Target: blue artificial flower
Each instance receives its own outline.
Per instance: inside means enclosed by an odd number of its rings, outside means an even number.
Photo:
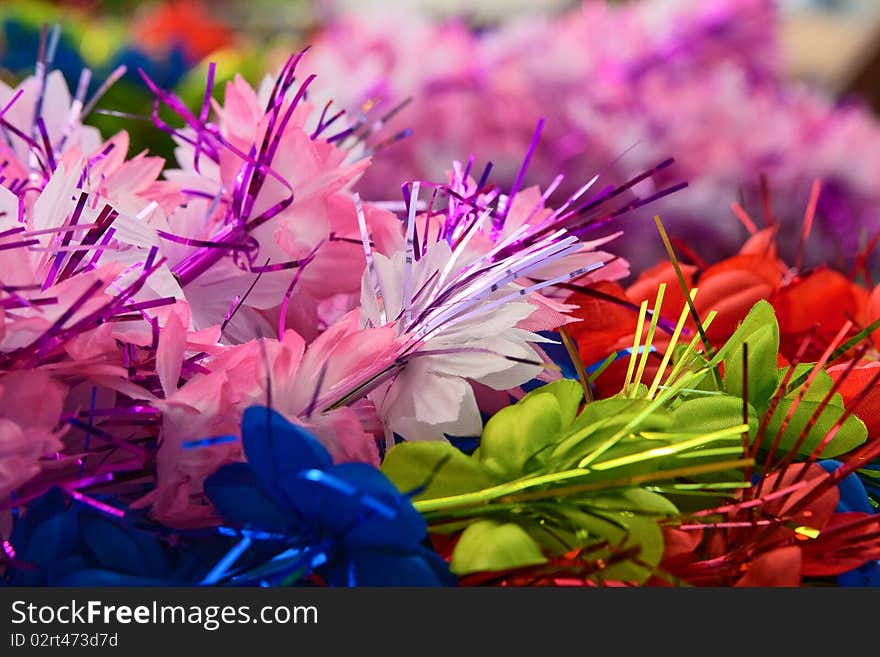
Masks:
[[[857,568],[842,574],[837,577],[836,581],[839,586],[848,587],[880,587],[880,561],[875,560],[867,563]]]
[[[148,90],[140,76],[138,70],[143,70],[158,87],[168,89],[175,87],[192,67],[192,63],[188,61],[182,49],[178,47],[172,48],[166,56],[160,57],[148,53],[133,45],[127,45],[117,51],[109,65],[105,67],[108,72],[119,66],[126,66],[127,72],[124,79],[144,90]]]
[[[10,541],[15,551],[15,561],[6,570],[6,582],[14,586],[120,586],[179,585],[189,582],[175,575],[171,550],[153,533],[136,528],[136,518],[113,518],[70,499],[61,489],[54,488],[30,504],[25,512],[15,523]]]
[[[880,504],[880,461],[875,461],[858,468],[857,473],[862,483],[865,488],[873,508],[876,510]]]
[[[850,512],[874,513],[875,509],[871,503],[866,489],[861,479],[856,473],[852,473],[838,483],[839,499],[835,512],[839,513]],[[832,459],[826,459],[817,463],[829,473],[833,472],[843,465],[842,462]]]
[[[448,585],[455,582],[444,560],[424,545],[427,531],[426,523],[409,500],[376,468],[363,463],[333,464],[329,453],[314,436],[267,407],[251,407],[245,411],[242,423],[242,439],[247,462],[226,465],[206,479],[205,492],[219,514],[235,527],[242,541],[213,570],[204,583],[260,584],[264,585],[300,582],[313,572],[333,586],[425,586]],[[243,555],[253,556],[255,551],[273,555],[257,568],[231,570]]]
[[[874,513],[876,511],[871,503],[868,492],[862,480],[856,473],[852,473],[838,483],[839,501],[835,511],[839,513],[850,512]],[[857,568],[837,576],[836,580],[838,585],[849,587],[880,586],[880,561],[871,561]],[[843,465],[840,461],[828,459],[818,462],[829,474]]]
[[[8,70],[17,75],[29,74],[35,67],[35,54],[39,50],[41,35],[40,27],[15,18],[6,18],[0,26],[2,33],[0,40],[4,45],[0,49],[0,67]],[[86,65],[79,53],[76,45],[63,32],[59,37],[55,47],[52,62],[52,68],[61,71],[69,87],[75,87],[81,72]]]

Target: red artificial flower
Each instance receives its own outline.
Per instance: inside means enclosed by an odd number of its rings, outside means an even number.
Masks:
[[[784,267],[776,257],[775,248],[771,241],[775,231],[767,229],[755,235],[743,246],[740,253],[711,266],[700,273],[695,284],[698,290],[694,303],[700,317],[704,318],[713,310],[719,313],[706,331],[711,344],[723,344],[735,331],[739,323],[759,300],[770,299],[782,284]]]
[[[880,388],[876,387],[866,391],[873,378],[880,370],[880,361],[871,361],[862,359],[851,367],[849,362],[838,364],[828,368],[827,372],[835,383],[839,382],[837,392],[841,394],[845,408],[852,411],[866,426],[869,437],[874,438],[880,437]]]
[[[216,12],[210,10],[206,3],[199,0],[171,0],[157,5],[136,19],[132,28],[134,39],[146,48],[153,51],[164,51],[177,47],[181,48],[189,61],[196,62],[216,51],[232,44],[234,37],[233,29],[216,17]]]
[[[633,347],[639,305],[647,300],[649,309],[653,307],[660,285],[666,285],[660,316],[669,326],[676,323],[686,303],[683,289],[671,262],[662,262],[643,273],[625,290],[617,284],[599,284],[572,296],[568,301],[579,306],[574,315],[583,321],[569,325],[568,329],[578,343],[581,358],[587,366],[603,361],[610,353]],[[772,231],[768,229],[757,234],[745,244],[741,252],[702,271],[696,266],[681,264],[680,268],[685,286],[699,289],[693,305],[701,321],[714,309],[718,314],[706,333],[711,344],[721,344],[729,338],[754,304],[761,299],[769,299],[780,288],[784,268],[776,258],[776,249],[772,242]],[[601,397],[617,393],[623,386],[629,359],[623,358],[610,365],[596,381],[597,394]],[[669,331],[657,330],[652,343],[661,354],[668,344]],[[644,379],[651,379],[658,363],[656,359],[649,359]],[[696,323],[690,315],[684,326],[692,336],[696,330]]]
[[[711,311],[718,313],[706,332],[710,345],[719,346],[731,336],[756,302],[766,300],[775,308],[780,331],[779,366],[788,365],[801,351],[800,362],[817,361],[849,322],[849,328],[839,340],[844,343],[880,317],[880,285],[872,292],[841,273],[824,266],[805,272],[793,272],[777,255],[775,226],[754,233],[745,243],[738,254],[703,268],[682,264],[680,268],[685,286],[699,290],[693,303],[696,314],[704,321]],[[581,322],[569,325],[568,329],[578,343],[581,358],[587,366],[601,362],[611,353],[633,347],[639,305],[646,300],[652,309],[661,282],[667,284],[660,317],[668,323],[676,322],[685,303],[682,287],[671,262],[663,262],[644,272],[626,289],[616,285],[593,286],[572,296],[569,301],[581,306],[574,314]],[[595,382],[599,397],[616,394],[623,385],[629,361],[624,358],[612,364]],[[658,330],[652,343],[661,354],[668,343],[668,331]],[[871,406],[878,403],[870,397],[860,405],[859,415],[878,413]],[[852,399],[855,395],[858,377],[845,386]],[[691,316],[684,326],[692,336],[697,325]],[[874,346],[880,350],[880,332],[880,328],[872,334]],[[651,365],[653,358],[648,363],[645,379],[652,375]]]
[[[816,360],[848,321],[854,322],[849,334],[854,335],[866,324],[869,293],[863,288],[838,272],[822,267],[796,279],[779,290],[770,300],[776,312],[780,330],[780,351],[791,359],[808,335],[813,334],[804,356],[807,360]]]
[[[685,582],[702,586],[783,587],[799,586],[805,577],[826,577],[842,574],[880,556],[880,516],[863,513],[835,513],[840,496],[836,484],[821,466],[812,463],[801,478],[802,464],[795,464],[765,476],[762,484],[755,484],[741,501],[728,507],[724,524],[664,528],[665,551],[660,569]],[[750,507],[747,502],[757,497],[761,503]]]

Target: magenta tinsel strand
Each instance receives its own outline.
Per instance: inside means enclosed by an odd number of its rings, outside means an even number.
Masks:
[[[291,191],[290,195],[286,198],[268,209],[263,213],[257,217],[248,221],[245,226],[246,230],[250,231],[259,226],[267,222],[292,205],[294,198],[293,192]]]
[[[35,131],[42,118],[42,110],[45,98],[48,68],[54,60],[55,51],[60,37],[60,24],[53,25],[48,44],[46,44],[46,34],[44,29],[41,33],[41,40],[37,63],[35,70],[39,91],[36,98],[32,120]]]
[[[150,269],[154,266],[155,259],[158,253],[158,247],[154,245],[155,246],[151,246],[144,264],[144,269]]]
[[[318,139],[317,138],[320,133],[324,128],[324,122],[328,111],[332,104],[332,100],[328,100],[325,104],[323,109],[319,117],[315,130],[312,134],[310,138],[313,140]],[[337,117],[345,111],[341,110],[337,115]]]
[[[208,66],[207,76],[203,101],[199,117],[199,123],[203,124],[207,121],[214,84],[216,66],[216,62],[210,62]],[[200,174],[199,163],[199,158],[202,147],[202,142],[201,133],[197,133],[196,145],[193,158],[194,168],[195,172]]]
[[[139,68],[138,72],[152,93],[157,96],[157,102],[160,101],[169,107],[179,116],[183,119],[186,124],[194,130],[198,130],[201,124],[185,104],[176,95],[164,91],[158,87],[144,70]],[[159,121],[167,127],[171,127]],[[158,114],[153,118],[158,118]],[[195,143],[192,144],[197,147]]]
[[[294,81],[294,77],[295,71],[306,52],[309,48],[305,48],[296,53],[290,55],[276,80],[265,108],[267,114],[280,106],[284,96]]]
[[[101,236],[108,229],[118,216],[117,212],[109,204],[104,206],[94,221],[94,227],[90,229],[80,241],[80,246],[87,247],[93,246]],[[66,265],[57,280],[60,281],[66,280],[71,277],[76,267],[86,255],[88,249],[82,249],[71,254]]]
[[[330,363],[327,361],[322,366],[318,374],[314,390],[308,404],[303,413],[303,417],[307,419],[311,418],[316,409],[320,393],[323,386]]]
[[[40,290],[41,286],[39,284],[23,285],[12,286],[0,284],[0,291],[8,292],[12,293],[22,291],[35,291]]]
[[[237,296],[220,326],[221,334],[240,308],[261,279],[264,272],[260,271],[244,294],[240,297]],[[268,258],[265,263],[267,265],[270,261]]]
[[[323,245],[323,240],[304,258],[299,261],[299,266],[286,290],[279,309],[278,336],[279,341],[283,339],[285,330],[287,309],[293,292],[305,269],[314,258],[319,250]]]
[[[101,474],[100,474],[78,479],[67,484],[71,488],[79,489],[80,488],[88,488],[99,485],[110,483],[114,480],[114,474],[111,472],[106,472]]]
[[[187,361],[184,361],[182,368],[183,371],[194,375],[199,374],[206,375],[211,373],[211,370],[204,366],[195,363],[191,363]]]
[[[522,183],[533,155],[537,149],[541,134],[545,121],[542,116],[537,124],[531,141],[526,152],[523,162],[515,179],[507,199],[503,213],[493,225],[496,232],[500,232],[509,213],[510,209]]]
[[[38,347],[43,343],[53,337],[72,316],[81,308],[84,303],[98,292],[105,284],[101,281],[94,281],[53,323],[35,343]]]
[[[54,154],[46,128],[45,121],[40,117],[36,123],[37,129],[42,141],[47,164],[50,172],[54,172],[57,165]]]
[[[668,159],[651,169],[631,179],[608,193],[604,193],[580,206],[571,210],[556,218],[552,217],[537,227],[525,237],[513,243],[499,252],[498,257],[506,257],[534,239],[544,237],[557,231],[561,228],[567,230],[580,237],[589,230],[593,230],[606,224],[624,214],[687,187],[687,183],[679,183],[654,194],[644,199],[637,199],[611,212],[606,213],[597,218],[582,218],[588,212],[597,208],[645,179],[654,172],[672,165],[672,160]]]
[[[426,209],[425,216],[429,218],[432,217],[435,203],[439,191],[438,187],[434,187]],[[422,242],[419,249],[420,254],[426,253],[428,248],[429,231],[426,225],[426,229],[422,238]]]
[[[163,297],[160,298],[142,302],[125,307],[125,310],[130,311],[139,311],[162,306],[172,305],[176,303],[177,299],[173,297]]]
[[[252,147],[249,155],[242,152],[220,136],[216,130],[210,130],[202,123],[192,123],[192,115],[185,113],[180,114],[198,134],[207,131],[222,147],[227,148],[243,160],[243,165],[238,174],[231,205],[236,223],[246,230],[251,230],[271,219],[293,203],[293,194],[291,189],[289,197],[271,207],[259,217],[251,219],[249,215],[263,181],[268,174],[290,189],[289,183],[271,168],[270,163],[278,147],[283,129],[311,80],[307,80],[299,89],[281,122],[281,129],[276,131],[276,124],[284,95],[276,96],[280,90],[293,82],[288,69],[299,61],[299,57],[291,57],[282,74],[276,81],[276,88],[266,110],[273,112],[259,151]],[[218,250],[212,253],[199,252],[190,256],[176,267],[175,271],[182,285],[188,284],[222,258],[224,254]],[[210,241],[214,243],[240,243],[241,238],[238,232],[228,228]],[[180,102],[171,98],[171,94],[157,93],[160,99],[179,113]],[[151,88],[155,93],[160,91],[153,84]]]
[[[80,269],[72,273],[71,276],[95,269],[104,251],[109,245],[115,234],[115,228],[109,227],[106,232],[99,245],[94,249],[92,257],[88,263]]]
[[[241,230],[235,226],[229,226],[212,240],[212,246],[207,249],[203,248],[174,267],[173,271],[182,287],[186,286],[222,259],[226,251],[218,246],[225,243],[231,246],[236,246],[236,242],[228,241],[224,238],[241,235]]]
[[[308,76],[300,86],[279,123],[276,127],[277,116],[273,115],[270,119],[266,133],[267,135],[274,135],[265,156],[265,161],[270,164],[273,160],[280,145],[281,139],[294,112],[305,95],[310,84],[315,80],[317,76],[313,74]],[[262,179],[261,179],[251,197],[254,200],[262,185]],[[250,208],[249,208],[246,216],[250,214]]]
[[[30,246],[39,245],[39,240],[35,239],[30,240],[26,240],[18,242],[8,243],[0,245],[0,251],[18,248],[22,248]]]
[[[331,144],[336,144],[344,140],[348,137],[355,133],[355,126],[351,126],[344,129],[338,133],[332,136],[328,137],[326,141]]]
[[[322,133],[340,118],[345,115],[345,110],[340,110],[328,119],[325,121],[326,112],[330,107],[333,101],[328,101],[321,115],[318,126],[310,136],[312,140],[318,139]]]
[[[93,436],[101,439],[115,447],[131,453],[139,458],[143,459],[146,455],[146,451],[142,448],[127,441],[118,438],[98,428],[93,426],[89,423],[83,422],[77,418],[69,418],[68,423],[88,433]]]
[[[199,190],[185,188],[179,190],[181,194],[189,196],[199,197],[208,200],[214,200],[218,195]]]
[[[295,269],[303,266],[308,261],[312,259],[310,258],[303,259],[261,266],[255,266],[248,269],[251,273],[267,273]]]
[[[36,486],[33,490],[29,490],[26,494],[16,496],[0,502],[0,511],[25,507],[29,503],[45,494],[51,488],[57,484],[54,481]],[[96,475],[92,475],[83,479],[76,478],[63,484],[67,488],[73,489],[86,488],[98,485],[109,483],[114,481],[114,472],[107,471]],[[118,466],[122,464],[114,464]]]
[[[66,486],[62,489],[74,499],[79,502],[87,505],[107,515],[119,518],[125,517],[125,512],[112,506],[90,497]]]
[[[464,170],[461,176],[462,182],[466,181],[470,177],[470,173],[472,169],[476,159],[474,154],[471,154],[468,158],[468,160]]]
[[[76,226],[81,216],[87,200],[88,196],[85,192],[81,192],[74,210],[65,226],[66,230],[62,238],[60,246],[63,247],[68,246],[73,235],[72,227]],[[53,262],[44,280],[43,287],[43,291],[52,286],[55,282],[57,274],[60,269],[66,254],[64,251],[59,251],[55,257]]]
[[[150,325],[152,338],[151,340],[150,349],[153,351],[157,350],[160,340],[160,334],[159,321],[157,317],[146,317]],[[146,316],[143,310],[141,312]]]
[[[131,349],[132,345],[128,344],[123,345],[121,357],[123,367],[130,371],[132,370],[132,356]]]
[[[165,100],[158,88],[150,81],[146,83],[157,95],[157,99],[154,101],[151,113],[151,118],[152,122],[157,128],[173,137],[191,145],[195,148],[197,144],[197,140],[191,137],[181,130],[174,128],[161,119],[159,115],[159,107]],[[210,157],[216,161],[216,153],[210,152],[206,152]],[[145,80],[149,80],[144,73],[140,71]],[[173,109],[175,106],[169,105]]]
[[[0,120],[6,113],[23,94],[24,90],[19,88],[12,97],[7,104],[0,108]]]
[[[579,238],[583,237],[587,233],[597,229],[612,221],[621,215],[626,214],[646,205],[652,204],[658,200],[688,187],[688,182],[682,182],[662,190],[643,199],[637,199],[599,219],[591,220],[578,228],[574,228],[571,232]]]
[[[72,225],[68,224],[36,230],[32,230],[25,232],[23,236],[32,237],[43,235],[48,235],[69,232],[72,234],[89,230],[95,227],[94,223],[82,224]]]
[[[233,219],[239,226],[243,226],[246,220],[245,213],[245,207],[247,195],[249,192],[251,182],[255,173],[258,162],[257,146],[254,143],[250,148],[247,155],[242,158],[243,162],[238,171],[235,178],[235,184],[232,193],[232,201],[230,209],[233,215]]]
[[[256,158],[256,163],[269,165],[273,159],[285,127],[309,85],[316,76],[311,76],[301,85],[289,106],[287,111],[282,119],[280,128],[273,134],[284,97],[288,89],[293,83],[293,72],[305,51],[303,51],[294,59],[288,61],[289,70],[281,76],[286,79],[280,87],[277,80],[273,96],[280,90],[277,102],[270,98],[271,113],[261,146]],[[247,192],[243,199],[244,204],[241,209],[241,218],[243,222],[247,221],[265,178],[266,170],[258,167],[248,179]],[[284,180],[285,187],[290,185]],[[293,193],[291,189],[291,198]]]
[[[219,249],[225,251],[246,251],[249,247],[243,244],[238,244],[227,241],[213,241],[181,236],[177,235],[161,230],[157,230],[157,234],[162,238],[169,241],[188,246],[210,249]]]
[[[149,270],[145,270],[131,285],[118,293],[115,297],[92,313],[81,319],[63,331],[59,332],[60,324],[57,328],[53,327],[38,340],[30,346],[22,350],[22,355],[28,355],[33,359],[45,358],[65,340],[76,334],[92,328],[116,314],[132,296],[141,289],[149,276],[164,263],[163,259]],[[104,284],[97,280],[55,323],[57,326],[62,318],[65,322],[72,315],[85,300],[99,290]],[[55,334],[48,335],[54,328]]]
[[[85,414],[89,414],[95,417],[109,417],[150,415],[155,416],[151,421],[153,421],[161,414],[161,410],[153,407],[132,403],[132,405],[127,405],[123,402],[130,401],[122,399],[117,406],[84,410],[79,411],[79,415]],[[70,414],[63,414],[61,420],[65,422],[78,416]]]
[[[25,307],[34,307],[54,304],[58,302],[58,297],[47,297],[43,298],[32,299],[14,298],[0,300],[0,307],[7,309],[11,309]]]
[[[18,294],[18,291],[28,291],[28,289],[34,289],[39,290],[41,286],[22,286],[22,290],[17,290],[16,288],[12,287],[3,286],[2,289],[9,294],[11,299],[7,301],[13,301],[23,307],[27,307],[33,304],[28,299]]]
[[[674,158],[668,158],[653,167],[631,178],[621,185],[614,188],[606,195],[601,193],[598,198],[589,200],[582,205],[573,209],[567,214],[559,218],[562,220],[566,219],[570,214],[585,214],[611,199],[629,190],[636,185],[674,164]]]
[[[42,159],[39,144],[33,139],[14,126],[7,122],[4,118],[0,117],[0,126],[11,132],[17,137],[23,141],[29,146],[30,152],[36,158],[36,162],[45,177],[49,177],[49,171],[44,160]]]
[[[493,167],[493,164],[490,160],[485,166],[480,178],[479,182],[477,184],[477,189],[482,189],[486,186],[488,179]]]
[[[106,145],[103,149],[88,159],[81,173],[77,186],[79,188],[84,187],[90,172],[94,166],[109,155],[115,147],[115,143],[111,142]]]

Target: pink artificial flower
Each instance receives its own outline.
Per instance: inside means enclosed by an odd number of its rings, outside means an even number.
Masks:
[[[450,186],[435,186],[425,213],[418,215],[420,183],[414,183],[409,190],[406,245],[389,258],[370,249],[368,232],[363,237],[368,264],[361,287],[360,326],[391,328],[401,341],[401,348],[392,360],[378,361],[372,371],[382,371],[383,378],[373,379],[368,394],[385,428],[387,446],[393,445],[395,433],[407,440],[442,440],[449,436],[479,435],[482,425],[476,392],[489,404],[494,403],[491,391],[512,391],[536,377],[546,377],[545,357],[537,345],[548,340],[534,332],[553,329],[572,320],[566,314],[573,307],[542,295],[545,290],[560,289],[562,299],[569,293],[560,286],[568,283],[618,277],[627,271],[625,262],[616,268],[613,256],[592,249],[606,240],[583,244],[577,236],[605,213],[601,201],[576,206],[576,195],[555,212],[544,207],[544,197],[535,189],[507,194],[482,189],[468,177],[471,161],[463,172],[458,164]]]
[[[0,143],[0,160],[2,164],[3,187],[20,189],[23,196],[29,190],[39,191],[51,175],[57,162],[70,151],[80,154],[96,152],[101,144],[101,136],[96,128],[82,125],[83,98],[72,98],[61,71],[52,71],[44,76],[29,76],[13,89],[0,80],[0,122],[9,138]],[[37,120],[42,123],[46,136],[45,142]]]
[[[395,433],[409,440],[444,440],[446,435],[471,436],[481,433],[482,423],[470,380],[475,381],[496,390],[507,390],[518,386],[539,375],[543,369],[539,356],[530,343],[546,341],[540,335],[517,328],[517,324],[531,316],[538,308],[527,301],[512,301],[493,306],[495,301],[516,293],[519,288],[512,283],[501,286],[465,315],[443,317],[444,306],[439,300],[446,289],[444,271],[448,264],[457,264],[454,275],[473,262],[471,258],[455,263],[453,251],[445,241],[433,243],[412,268],[411,295],[421,291],[406,313],[405,254],[399,251],[392,259],[373,254],[382,306],[378,305],[369,271],[364,273],[361,320],[363,326],[392,326],[396,332],[419,345],[395,378],[372,391],[369,396],[390,434]],[[432,311],[437,323],[432,323],[429,318]],[[415,324],[410,323],[420,317],[425,318]]]
[[[203,501],[203,480],[221,465],[242,458],[238,437],[242,412],[253,404],[268,404],[292,421],[304,425],[322,441],[337,462],[361,461],[379,465],[375,438],[362,427],[363,410],[346,407],[330,409],[318,397],[342,395],[355,388],[363,370],[394,348],[395,335],[388,329],[357,330],[357,317],[351,313],[309,345],[291,329],[286,331],[281,341],[269,337],[229,347],[215,347],[213,354],[199,360],[198,372],[186,374],[184,366],[210,342],[202,333],[185,330],[185,318],[172,311],[160,335],[155,367],[160,387],[157,391],[133,384],[123,378],[101,377],[98,382],[135,400],[140,400],[161,411],[161,435],[156,462],[156,488],[135,502],[134,507],[149,507],[154,518],[171,526],[200,526],[214,522],[213,512]],[[208,446],[190,447],[190,442],[221,435],[233,437]]]
[[[690,189],[655,205],[673,238],[681,238],[710,261],[735,254],[742,238],[734,222],[709,222],[718,212],[718,199],[740,200],[755,217],[768,205],[761,181],[763,175],[771,190],[770,219],[792,230],[801,228],[802,202],[815,178],[824,182],[815,229],[823,238],[807,244],[806,260],[814,262],[857,251],[859,236],[880,228],[879,197],[874,182],[880,169],[880,130],[871,112],[855,104],[844,104],[786,78],[779,41],[780,11],[774,0],[648,0],[636,3],[589,2],[559,15],[510,17],[476,33],[459,21],[434,22],[399,11],[390,16],[339,18],[322,31],[305,63],[323,79],[327,93],[352,109],[369,101],[389,110],[405,99],[413,100],[374,137],[377,141],[406,126],[414,136],[382,150],[357,186],[369,199],[395,198],[400,169],[419,179],[435,179],[453,157],[472,152],[494,163],[495,177],[509,184],[518,174],[517,164],[539,117],[546,118],[545,147],[535,152],[524,185],[550,180],[562,172],[561,194],[572,193],[585,171],[601,171],[603,179],[618,183],[673,155],[676,168],[647,178],[636,191],[645,197],[672,180],[688,179]],[[642,269],[665,255],[659,239],[624,241],[617,251]],[[793,246],[782,255],[793,259]]]
[[[58,398],[53,420],[31,429],[17,422],[34,446],[27,454],[43,456],[47,444],[58,454],[38,468],[23,465],[11,488],[23,487],[23,495],[37,495],[53,484],[76,487],[79,482],[145,467],[146,450],[135,442],[151,435],[157,419],[154,411],[131,405],[132,400],[103,384],[106,379],[151,378],[152,354],[172,308],[186,314],[185,304],[176,299],[180,291],[167,269],[163,271],[155,248],[142,248],[145,235],[155,241],[155,232],[135,217],[122,214],[97,192],[84,191],[86,163],[79,157],[70,170],[60,161],[41,190],[36,190],[27,204],[11,190],[0,186],[0,370],[13,374],[30,373],[51,378],[47,400]],[[14,468],[21,451],[15,427],[5,424],[4,431],[12,446],[2,468]],[[220,331],[212,335],[198,334],[198,348],[210,353]],[[96,176],[97,185],[107,190],[115,174]],[[123,181],[116,190],[136,191],[140,183],[131,185]],[[125,172],[125,164],[107,171]],[[127,181],[145,180],[137,174]]]
[[[0,147],[0,185],[14,192],[23,202],[23,207],[29,209],[60,166],[70,171],[79,169],[78,188],[91,194],[98,194],[112,201],[117,210],[134,215],[148,204],[164,162],[163,158],[149,157],[143,152],[126,161],[129,142],[128,134],[122,131],[103,144],[99,130],[82,122],[105,90],[126,71],[123,66],[117,69],[90,100],[85,97],[92,74],[87,69],[82,72],[76,95],[72,96],[61,71],[42,72],[46,66],[37,64],[38,73],[25,79],[14,89],[0,81],[0,124],[6,137]]]
[[[570,216],[565,212],[578,208],[578,200],[588,192],[599,179],[597,175],[580,188],[563,206],[556,210],[547,206],[547,199],[557,187],[558,179],[544,192],[536,185],[514,192],[512,196],[501,194],[497,188],[479,189],[477,181],[463,172],[461,163],[456,161],[451,172],[447,172],[450,181],[447,188],[451,193],[447,210],[429,215],[423,213],[417,217],[418,231],[431,243],[440,239],[461,239],[467,255],[474,257],[488,253],[507,240],[515,238],[517,233],[535,227],[557,225]],[[559,260],[554,260],[530,272],[528,277],[517,282],[525,286],[533,282],[559,277],[575,270],[587,269],[591,271],[573,282],[581,285],[625,278],[629,273],[629,263],[616,255],[595,249],[616,240],[623,232],[617,232],[592,240],[582,240],[580,250]],[[536,303],[545,294],[564,301],[572,293],[564,288],[550,287],[544,290],[542,295],[535,294],[530,298]],[[478,222],[465,238],[465,230],[470,224],[463,217],[476,210],[486,213],[485,219]],[[565,308],[559,306],[556,310],[564,312]],[[552,326],[562,325],[564,320]]]
[[[291,75],[297,60],[291,59],[276,81],[267,79],[256,92],[240,76],[226,86],[224,104],[214,104],[218,124],[194,123],[178,134],[177,158],[182,169],[166,171],[166,177],[188,200],[171,213],[161,228],[162,250],[189,300],[197,328],[225,322],[224,340],[242,343],[259,336],[282,335],[289,326],[311,341],[332,322],[355,305],[364,264],[355,209],[348,189],[370,164],[367,158],[356,158],[334,138],[321,134],[327,129],[301,95],[309,81],[295,87]],[[366,219],[377,235],[377,248],[383,250],[400,238],[399,221],[390,213],[368,205]],[[232,255],[226,257],[219,244],[229,244]]]
[[[33,370],[0,373],[0,499],[4,499],[14,490],[37,475],[42,469],[43,460],[62,448],[60,437],[63,432],[58,430],[66,388],[44,372]]]

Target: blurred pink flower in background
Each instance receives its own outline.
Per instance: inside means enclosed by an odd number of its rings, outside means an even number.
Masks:
[[[664,157],[674,157],[677,165],[666,175],[689,181],[690,189],[662,201],[657,207],[672,234],[711,260],[734,253],[744,235],[717,199],[739,200],[756,217],[765,206],[760,179],[766,177],[774,218],[791,228],[802,219],[803,201],[816,177],[824,181],[816,228],[823,237],[808,244],[808,261],[852,253],[863,236],[880,227],[880,199],[872,182],[880,172],[880,129],[868,111],[855,105],[841,107],[825,94],[787,79],[782,71],[778,9],[772,0],[697,1],[693,0],[651,0],[614,7],[602,2],[584,2],[580,8],[558,16],[509,17],[476,33],[457,20],[434,21],[401,11],[382,18],[364,13],[340,18],[323,30],[306,65],[321,75],[327,93],[352,109],[372,98],[390,108],[406,97],[413,99],[390,124],[412,128],[413,137],[385,148],[357,186],[369,198],[396,197],[396,181],[390,173],[402,167],[417,177],[437,178],[451,160],[472,154],[494,163],[497,178],[510,181],[539,117],[546,117],[546,130],[525,182],[546,185],[559,173],[567,175],[558,193],[570,192],[596,171],[608,182],[618,183]],[[664,255],[659,240],[627,240],[620,252],[638,266],[648,266]],[[643,182],[642,192],[669,182],[668,176]]]

